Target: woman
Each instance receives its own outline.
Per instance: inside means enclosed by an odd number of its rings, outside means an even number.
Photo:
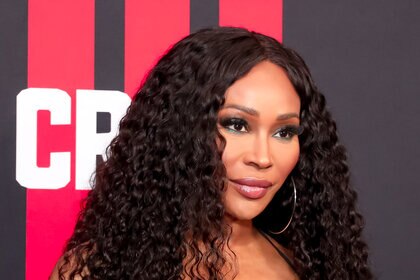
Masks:
[[[202,30],[188,36],[173,46],[152,69],[121,122],[119,133],[108,148],[108,159],[97,170],[94,184],[63,256],[50,279],[372,279],[367,262],[367,246],[361,238],[363,219],[355,209],[356,193],[349,185],[349,175],[345,150],[338,142],[335,123],[326,108],[325,98],[317,89],[304,62],[297,53],[283,46],[273,38],[238,28],[222,27]]]

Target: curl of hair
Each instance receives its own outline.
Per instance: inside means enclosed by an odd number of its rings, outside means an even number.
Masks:
[[[367,262],[367,247],[362,238],[363,219],[355,208],[356,194],[350,185],[345,149],[339,144],[335,124],[326,108],[325,98],[317,89],[304,62],[299,55],[268,36],[238,28],[220,27],[199,31],[186,37],[172,47],[149,73],[120,123],[119,133],[107,148],[107,159],[98,167],[94,178],[93,189],[89,192],[73,233],[66,246],[60,271],[61,280],[66,274],[70,280],[77,276],[83,279],[183,279],[186,275],[192,279],[224,279],[224,266],[232,267],[223,251],[230,235],[230,229],[224,222],[224,207],[222,201],[226,172],[221,159],[225,142],[217,130],[217,114],[224,102],[224,95],[228,87],[245,75],[257,64],[267,60],[283,68],[300,96],[301,104],[301,122],[305,131],[299,138],[301,154],[298,162],[292,173],[299,196],[291,226],[276,240],[293,252],[298,274],[301,279],[372,279]],[[283,214],[292,201],[283,197],[286,186],[281,188],[267,208],[254,221],[256,226],[267,231],[289,218]],[[222,144],[217,146],[216,139]]]

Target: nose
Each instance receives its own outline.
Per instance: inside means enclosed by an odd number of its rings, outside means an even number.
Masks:
[[[272,161],[269,144],[269,140],[265,137],[260,136],[256,136],[255,139],[254,143],[251,145],[244,158],[244,160],[247,165],[251,165],[254,166],[259,169],[266,169],[272,166]]]

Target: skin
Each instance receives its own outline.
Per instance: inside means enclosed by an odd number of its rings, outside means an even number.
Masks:
[[[218,113],[218,129],[226,140],[226,145],[222,159],[227,171],[227,186],[224,198],[226,213],[226,220],[232,228],[232,234],[228,245],[237,257],[230,260],[235,263],[236,271],[226,271],[226,279],[232,279],[235,272],[237,273],[235,279],[241,280],[252,279],[298,279],[295,273],[273,247],[252,225],[252,219],[262,212],[282,185],[298,161],[299,155],[299,141],[297,135],[281,134],[277,132],[286,125],[299,125],[300,100],[298,95],[283,69],[268,61],[264,61],[255,66],[246,76],[238,80],[226,91],[224,107]],[[251,178],[268,180],[273,184],[262,198],[254,199],[249,199],[240,194],[233,183],[229,179]],[[246,121],[247,126],[227,125],[225,119],[236,118]],[[259,115],[254,115],[239,109],[238,106],[251,109]],[[51,276],[50,280],[58,279],[57,266]],[[293,258],[287,250],[272,240],[277,247]],[[277,120],[277,116],[286,114],[287,118]]]
[[[298,95],[283,69],[268,61],[264,61],[255,66],[247,75],[234,83],[227,91],[225,97],[225,104],[218,114],[218,128],[220,132],[226,139],[226,145],[222,159],[227,171],[227,187],[224,198],[226,213],[226,219],[232,228],[232,234],[229,245],[235,253],[237,258],[238,272],[236,279],[298,279],[284,260],[258,231],[252,226],[252,219],[262,212],[282,185],[298,161],[299,155],[299,141],[297,135],[281,134],[277,132],[286,125],[299,125],[300,100]],[[262,198],[250,199],[239,193],[234,183],[229,179],[250,178],[269,180],[273,184]],[[228,118],[237,118],[245,120],[248,125],[229,125]],[[244,107],[249,108],[259,114],[251,114],[240,109]],[[277,116],[286,114],[287,118],[277,120]],[[286,249],[276,244],[282,251],[287,253]]]

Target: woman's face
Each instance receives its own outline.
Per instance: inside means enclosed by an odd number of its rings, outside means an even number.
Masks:
[[[226,140],[226,146],[222,157],[227,173],[227,186],[224,199],[226,213],[234,219],[245,220],[252,219],[262,212],[272,199],[296,164],[299,157],[299,141],[296,134],[299,127],[300,100],[298,95],[283,69],[268,61],[264,61],[255,66],[248,74],[234,83],[226,92],[224,105],[218,114],[218,129]]]

